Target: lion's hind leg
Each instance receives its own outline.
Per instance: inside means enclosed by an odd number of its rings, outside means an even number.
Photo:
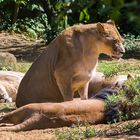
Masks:
[[[24,121],[20,123],[12,126],[6,126],[0,127],[0,131],[16,131],[14,132],[20,131],[24,131],[31,130],[37,127],[38,124],[39,126],[39,123],[40,119],[41,119],[39,114],[34,114],[34,115],[27,119],[23,120]]]

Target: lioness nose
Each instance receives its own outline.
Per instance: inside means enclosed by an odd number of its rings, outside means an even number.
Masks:
[[[125,53],[125,49],[124,49],[123,45],[120,45],[120,49],[119,47],[120,53],[124,54]]]

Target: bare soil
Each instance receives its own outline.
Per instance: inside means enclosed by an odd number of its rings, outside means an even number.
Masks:
[[[3,52],[9,52],[15,55],[19,60],[30,61],[34,61],[41,52],[45,49],[46,43],[42,40],[33,41],[29,40],[23,36],[19,34],[3,32],[1,32],[0,35],[0,51]],[[53,140],[57,139],[55,135],[55,131],[58,130],[62,130],[60,131],[66,130],[71,128],[64,127],[64,128],[51,129],[39,130],[35,130],[23,132],[0,132],[0,140]],[[121,134],[116,136],[103,138],[103,137],[90,138],[89,140],[98,139],[122,139],[120,140],[126,139],[135,140],[140,139],[140,130],[138,129],[137,133],[133,133],[132,135],[128,135],[128,133]],[[100,124],[98,125],[93,125],[92,127],[98,130],[98,129],[102,131],[110,129],[112,129],[113,126],[108,125],[104,124]],[[121,131],[121,129],[120,128],[117,128],[118,124],[114,124],[117,126],[115,126],[116,130],[114,131],[117,131],[117,129],[120,129],[119,131]],[[119,125],[120,126],[123,124]]]
[[[64,132],[70,131],[71,128],[65,127],[63,127],[61,128],[50,129],[38,130],[25,131],[19,132],[5,132],[7,131],[0,132],[0,140],[57,140],[57,138],[55,134],[56,131],[60,131],[66,133]],[[122,128],[127,124],[128,124],[128,121],[125,122],[117,123],[112,125],[102,124],[94,125],[90,126],[97,131],[107,131],[111,133],[113,135],[111,136],[99,136],[91,138],[88,138],[88,140],[95,140],[93,139],[101,140],[99,139],[112,140],[116,139],[123,140],[139,140],[140,138],[140,129],[134,132],[131,131],[131,134],[129,131],[127,132],[124,131],[126,130]],[[129,121],[129,123],[133,123],[135,121],[131,120],[133,121]],[[140,121],[140,120],[137,120],[138,124]],[[80,129],[84,128],[86,127],[82,127]],[[118,134],[115,133],[117,132]]]

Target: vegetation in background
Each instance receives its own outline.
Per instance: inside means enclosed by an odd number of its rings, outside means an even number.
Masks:
[[[105,22],[109,19],[114,20],[122,33],[127,33],[129,32],[135,35],[139,35],[140,31],[140,1],[138,0],[101,0],[100,1],[96,0],[93,1],[89,0],[34,0],[0,0],[0,30],[13,30],[16,32],[25,33],[30,37],[35,39],[39,37],[46,37],[49,43],[61,30],[62,30],[69,26],[74,24],[85,23],[92,23],[100,21],[101,22]]]
[[[124,42],[123,40],[123,45],[127,52],[128,51],[132,51],[136,52],[136,51],[140,52],[140,36],[135,37],[134,35],[130,34],[125,34],[127,35],[123,35]]]
[[[124,39],[123,43],[124,49],[125,47],[126,53],[123,55],[127,58],[128,57],[136,58],[140,58],[140,36],[137,36],[137,37],[131,34],[125,34],[127,35],[123,35],[123,39]]]
[[[117,61],[99,61],[98,68],[97,66],[97,71],[103,72],[106,77],[111,77],[118,74],[122,74],[135,73],[140,74],[140,61],[138,60],[128,60],[130,61],[121,60],[121,62]],[[32,64],[33,63],[25,62],[18,62],[17,65],[16,65],[12,67],[8,66],[4,66],[4,64],[1,68],[1,70],[8,70],[19,71],[25,73],[29,69]]]

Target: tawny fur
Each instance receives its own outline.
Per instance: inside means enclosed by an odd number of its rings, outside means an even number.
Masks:
[[[104,108],[105,103],[103,101],[97,100],[84,100],[76,99],[76,100],[60,103],[39,103],[29,104],[17,109],[17,110],[11,112],[6,114],[5,116],[1,118],[0,123],[11,123],[15,125],[13,126],[0,127],[0,131],[8,130],[11,131],[22,131],[27,130],[38,129],[53,128],[65,126],[69,126],[75,123],[76,124],[77,122],[81,123],[85,123],[87,122],[91,124],[102,123],[104,119],[104,114],[105,106]]]
[[[104,53],[111,56],[115,57],[120,58],[124,52],[124,48],[122,46],[122,42],[121,37],[114,24],[110,22],[107,23],[102,23],[82,25],[76,25],[65,30],[58,35],[47,47],[47,48],[33,64],[21,82],[19,88],[17,96],[16,103],[17,107],[19,107],[30,103],[51,102],[59,102],[72,100],[75,92],[78,91],[80,95],[81,99],[88,99],[88,88],[90,80],[94,77],[94,73],[95,73],[98,60],[99,54]]]
[[[14,102],[16,98],[17,90],[22,79],[24,75],[23,73],[11,71],[0,71],[0,103],[3,102],[12,102],[12,101]]]

